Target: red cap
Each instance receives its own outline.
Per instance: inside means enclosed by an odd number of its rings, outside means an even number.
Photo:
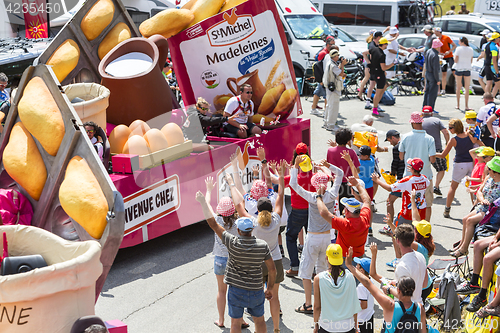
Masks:
[[[424,106],[422,110],[423,113],[431,113],[433,112],[433,108],[430,106]]]
[[[295,149],[297,154],[299,155],[302,154],[306,154],[308,153],[308,149],[307,145],[301,142],[302,143],[297,144],[296,149]]]
[[[408,163],[414,170],[419,172],[423,169],[424,163],[420,158],[413,158],[408,160]]]

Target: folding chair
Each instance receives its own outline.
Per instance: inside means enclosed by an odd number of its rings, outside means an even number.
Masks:
[[[431,277],[436,277],[439,275],[435,272],[439,270],[444,270],[450,265],[449,271],[453,273],[454,272],[458,273],[462,278],[468,278],[470,274],[470,268],[468,260],[468,255],[457,258],[443,259],[438,258],[433,260],[427,267]]]

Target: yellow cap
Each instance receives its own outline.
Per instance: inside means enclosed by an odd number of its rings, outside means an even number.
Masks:
[[[387,39],[388,38],[382,37],[379,41],[379,45],[386,44],[388,44],[389,43]]]
[[[343,264],[343,252],[341,246],[338,244],[330,244],[327,248],[326,253],[328,260],[330,264],[335,266],[339,266]]]
[[[485,146],[478,154],[478,156],[495,156],[495,152],[493,148]]]
[[[300,168],[303,172],[307,172],[312,170],[312,166],[311,161],[308,155],[302,155],[304,156],[304,160],[299,164]]]
[[[497,32],[493,32],[490,38],[488,39],[491,41],[496,40],[494,39],[500,38],[500,34]]]
[[[416,228],[418,233],[424,237],[425,238],[429,238],[431,234],[431,225],[428,221],[424,220],[420,220],[422,221],[413,221],[412,223]]]

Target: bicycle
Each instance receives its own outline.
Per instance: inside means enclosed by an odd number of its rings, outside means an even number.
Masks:
[[[426,0],[418,0],[409,7],[407,19],[410,26],[417,26],[427,24],[433,24],[434,17],[442,17],[442,8],[440,4],[442,0],[438,3],[433,0],[424,1]]]

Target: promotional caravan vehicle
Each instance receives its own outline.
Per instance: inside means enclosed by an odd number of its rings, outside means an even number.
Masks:
[[[215,207],[219,198],[230,194],[224,175],[238,173],[247,192],[252,184],[252,167],[261,162],[256,155],[256,148],[265,147],[267,160],[291,159],[296,145],[301,141],[310,146],[310,123],[308,119],[296,118],[303,113],[287,41],[274,0],[249,0],[231,9],[208,18],[178,33],[167,40],[159,35],[143,38],[121,0],[112,0],[115,10],[112,21],[90,42],[82,32],[81,23],[85,15],[98,0],[88,0],[59,33],[34,64],[45,64],[67,39],[73,40],[80,50],[75,67],[61,80],[60,85],[65,87],[82,80],[98,83],[110,90],[109,101],[102,127],[108,136],[117,125],[128,125],[139,118],[152,128],[163,129],[162,126],[197,126],[192,122],[187,125],[185,111],[176,108],[171,90],[161,72],[166,56],[170,52],[185,105],[194,105],[198,97],[204,97],[216,111],[222,108],[229,97],[238,95],[239,86],[249,82],[254,88],[253,100],[257,108],[266,92],[274,87],[282,88],[283,103],[277,103],[263,123],[258,124],[262,129],[262,135],[245,139],[230,137],[207,136],[210,144],[195,144],[190,140],[186,140],[155,152],[135,154],[126,150],[108,157],[112,162],[109,171],[113,184],[123,197],[125,214],[125,229],[121,248],[130,247],[203,220],[204,216],[194,196],[198,190],[205,191],[205,179],[212,176],[217,182],[218,191],[213,196],[211,204]],[[146,55],[153,61],[144,72],[115,77],[108,73],[108,65],[123,55],[138,52]],[[126,24],[132,36],[111,49],[100,61],[97,50],[105,38],[119,24]],[[234,168],[229,159],[234,153],[239,158]]]
[[[388,26],[398,26],[400,33],[418,33],[419,27],[411,27],[407,18],[408,14],[408,9],[413,2],[406,0],[385,0],[381,1],[375,0],[313,0],[314,3],[329,23],[341,28],[359,39],[363,39],[367,37],[368,33],[371,29],[376,29],[382,31]]]

